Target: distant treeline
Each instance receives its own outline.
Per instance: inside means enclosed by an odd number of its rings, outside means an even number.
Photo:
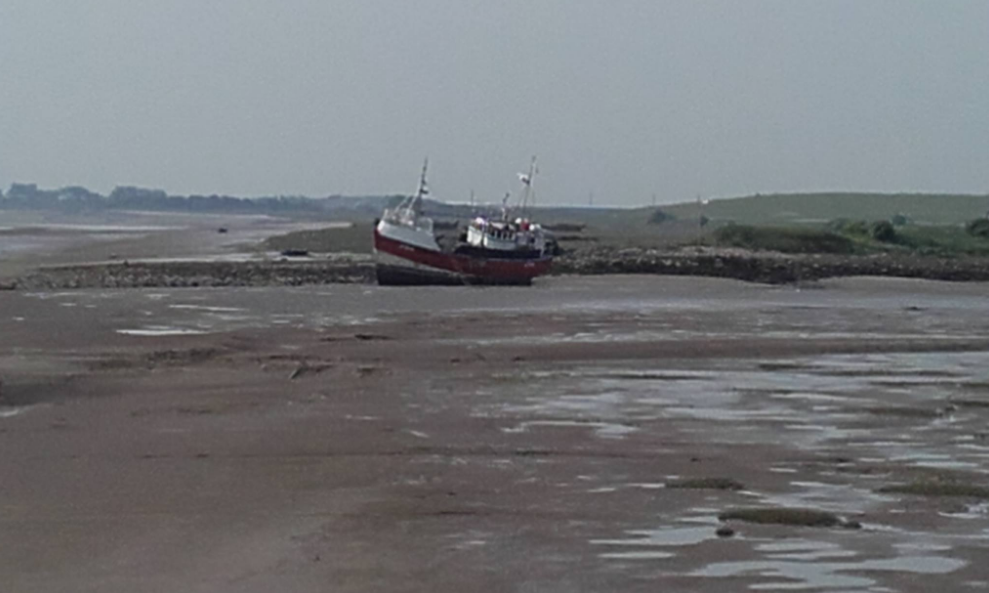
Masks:
[[[13,184],[6,193],[0,191],[0,209],[15,210],[52,210],[66,212],[78,212],[114,210],[172,211],[181,212],[215,212],[269,214],[337,214],[348,212],[359,214],[379,213],[382,209],[403,200],[403,196],[331,196],[323,198],[313,198],[298,196],[280,196],[249,198],[221,195],[208,195],[172,196],[161,190],[125,186],[117,187],[107,196],[76,186],[51,190],[39,189],[36,184]]]
[[[385,208],[394,207],[406,197],[401,195],[359,196],[333,195],[321,198],[298,196],[277,196],[250,198],[222,195],[199,195],[181,196],[169,195],[164,190],[125,186],[118,187],[106,196],[75,185],[58,189],[43,189],[34,184],[15,184],[5,193],[0,190],[0,210],[37,210],[79,213],[116,210],[221,213],[266,214],[289,216],[318,216],[329,219],[360,220],[371,220],[379,216]],[[426,200],[423,207],[424,213],[437,219],[466,220],[479,214],[500,215],[500,208],[481,205],[451,204],[433,200]],[[604,216],[608,217],[622,209],[568,207],[542,207],[539,215],[563,221],[574,219],[583,222]]]

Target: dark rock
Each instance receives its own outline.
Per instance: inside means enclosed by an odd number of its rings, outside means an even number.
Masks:
[[[673,489],[681,489],[722,490],[739,491],[744,489],[744,485],[734,479],[719,477],[709,477],[705,478],[690,478],[686,479],[672,480],[666,483],[666,488]]]
[[[386,341],[394,339],[384,335],[375,334],[371,334],[359,333],[354,335],[354,339],[361,341]]]

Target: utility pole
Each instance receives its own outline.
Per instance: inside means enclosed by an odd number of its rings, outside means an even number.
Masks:
[[[703,217],[701,195],[698,193],[696,197],[697,203],[698,222],[697,233],[697,242],[699,246],[701,239],[703,223]]]

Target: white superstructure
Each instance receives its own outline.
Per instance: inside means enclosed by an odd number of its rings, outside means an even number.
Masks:
[[[435,237],[432,219],[421,215],[420,209],[424,198],[429,193],[426,178],[428,159],[423,166],[418,189],[415,195],[407,198],[394,209],[387,209],[383,212],[382,217],[377,226],[378,233],[391,239],[432,251],[441,251]]]
[[[502,220],[495,221],[482,217],[478,217],[471,221],[467,229],[466,242],[473,247],[504,251],[531,250],[542,252],[546,245],[545,235],[541,226],[521,217],[509,220],[507,204],[503,204]],[[528,173],[520,173],[519,178],[525,188],[519,206],[524,212],[531,199],[534,203],[532,191],[534,177],[537,172],[535,156],[533,157]],[[506,194],[505,203],[509,198]]]
[[[514,221],[491,221],[482,217],[476,217],[469,225],[467,231],[467,244],[476,247],[497,250],[535,250],[542,251],[545,247],[545,237],[540,225],[531,223],[527,219],[518,218]]]

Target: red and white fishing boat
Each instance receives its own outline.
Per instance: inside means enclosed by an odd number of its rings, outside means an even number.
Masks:
[[[529,285],[534,278],[549,272],[552,256],[547,247],[547,238],[541,226],[522,216],[513,217],[505,199],[499,219],[477,216],[463,229],[458,230],[457,239],[442,246],[434,231],[433,221],[422,214],[423,201],[429,194],[426,179],[427,162],[423,167],[417,192],[401,203],[397,208],[385,210],[374,231],[374,248],[378,283],[382,285],[427,285],[496,284]],[[536,170],[534,157],[528,173],[518,175],[523,184],[523,195],[518,211],[525,213],[531,196],[533,178]]]

